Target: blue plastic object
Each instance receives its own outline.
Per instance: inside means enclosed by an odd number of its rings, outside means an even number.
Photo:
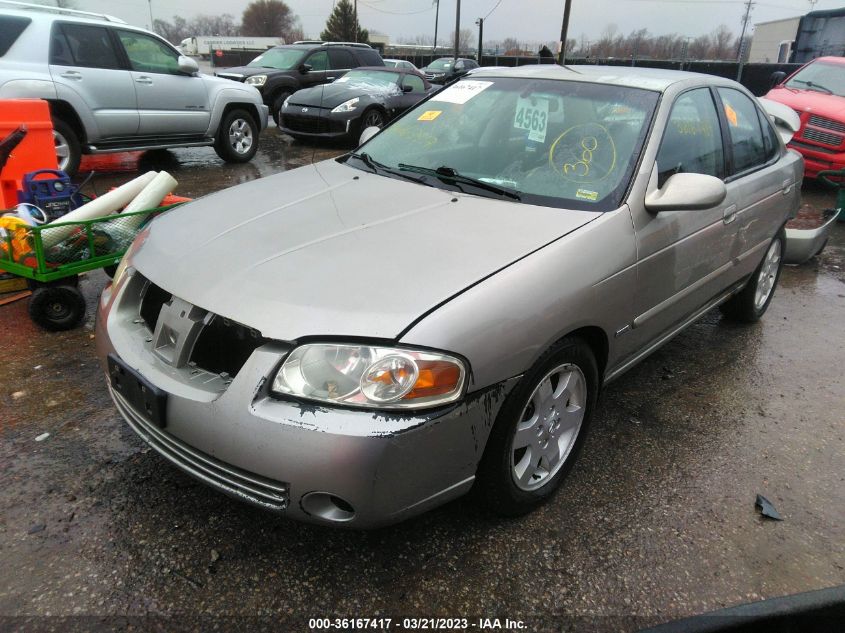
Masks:
[[[63,216],[78,206],[77,190],[72,183],[70,178],[65,172],[58,170],[44,169],[24,174],[22,181],[23,190],[18,192],[19,202],[32,204],[42,209],[51,221]]]

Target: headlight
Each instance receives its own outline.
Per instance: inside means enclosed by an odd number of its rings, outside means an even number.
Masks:
[[[290,95],[284,100],[283,104],[283,108],[286,108],[288,105],[290,101],[292,95]]]
[[[327,403],[390,409],[403,409],[432,407],[455,401],[462,396],[466,373],[465,365],[460,359],[445,354],[407,349],[345,344],[307,344],[292,350],[275,377],[272,389],[277,394],[294,396]]]
[[[255,75],[248,77],[245,81],[245,83],[250,85],[257,86],[263,86],[266,82],[268,76],[261,74]]]
[[[339,105],[330,111],[333,113],[337,113],[350,112],[355,110],[360,99],[356,97],[345,102]]]

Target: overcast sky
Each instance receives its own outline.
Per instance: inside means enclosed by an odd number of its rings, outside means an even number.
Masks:
[[[644,27],[654,34],[673,33],[694,36],[710,32],[724,22],[738,34],[745,6],[743,0],[572,0],[570,37],[579,38],[583,33],[590,39],[597,38],[609,23],[615,24],[624,34]],[[510,36],[527,41],[556,41],[560,34],[563,0],[502,0],[485,22],[484,40],[500,40]],[[389,34],[393,43],[400,43],[418,34],[433,35],[435,13],[432,0],[358,0],[359,18],[363,26]],[[232,13],[238,18],[249,0],[151,0],[154,18],[170,19],[176,14],[188,17],[203,13]],[[149,5],[147,0],[75,0],[79,9],[111,13],[135,25],[149,25]],[[764,0],[754,3],[750,23],[754,23],[802,15],[811,9],[808,0]],[[308,37],[317,37],[333,5],[333,0],[285,0],[301,20]],[[461,27],[475,29],[475,20],[488,14],[499,0],[461,0]],[[446,35],[454,29],[456,0],[441,0],[439,33]],[[837,8],[845,5],[845,0],[818,0],[815,10]]]

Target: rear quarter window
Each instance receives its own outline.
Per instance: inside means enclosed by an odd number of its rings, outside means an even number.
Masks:
[[[383,66],[384,62],[378,52],[374,50],[361,49],[356,51],[359,62],[361,66]]]
[[[15,16],[0,16],[0,57],[4,56],[22,33],[31,22],[30,18],[19,17]]]

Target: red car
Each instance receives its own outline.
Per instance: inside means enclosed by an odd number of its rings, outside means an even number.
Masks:
[[[815,178],[820,170],[845,169],[845,57],[820,57],[808,63],[776,86],[765,97],[784,104],[797,112],[801,120],[801,128],[787,145],[803,154],[805,161],[805,178]],[[781,72],[779,79],[784,79]]]

